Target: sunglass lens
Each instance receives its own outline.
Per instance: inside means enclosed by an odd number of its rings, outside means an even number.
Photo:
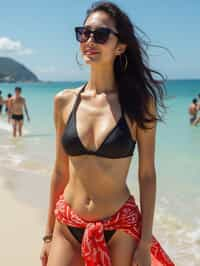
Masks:
[[[83,27],[77,27],[75,28],[76,36],[77,41],[82,42],[88,41],[86,40],[89,38],[90,34],[90,32],[86,29]]]
[[[101,28],[102,29],[97,29],[95,32],[94,37],[96,42],[102,44],[103,44],[108,40],[110,32],[109,29]]]

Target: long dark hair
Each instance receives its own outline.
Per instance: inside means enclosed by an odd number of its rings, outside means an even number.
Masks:
[[[123,57],[117,56],[114,63],[114,68],[115,78],[118,85],[119,101],[123,110],[128,116],[132,123],[135,120],[139,127],[145,129],[147,128],[146,123],[152,122],[157,120],[162,121],[162,115],[165,110],[163,100],[165,93],[164,79],[163,75],[156,71],[151,69],[148,65],[148,55],[144,47],[145,41],[141,38],[137,36],[136,30],[136,26],[133,25],[127,14],[120,9],[116,4],[108,1],[97,1],[87,10],[86,17],[84,21],[84,25],[89,16],[96,11],[104,11],[113,19],[116,28],[119,34],[119,41],[122,43],[127,44],[126,52],[121,56]],[[155,106],[156,112],[153,113],[149,111],[149,106],[152,102]],[[124,72],[125,56],[127,56],[128,65]],[[159,80],[153,77],[154,75],[159,75]]]

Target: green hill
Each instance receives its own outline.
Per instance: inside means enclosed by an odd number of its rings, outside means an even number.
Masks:
[[[0,57],[0,82],[38,82],[39,80],[35,74],[33,73],[23,65],[14,60],[10,58],[2,57]]]

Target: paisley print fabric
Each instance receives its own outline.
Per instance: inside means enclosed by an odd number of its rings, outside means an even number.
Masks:
[[[141,223],[142,219],[141,214],[133,196],[131,194],[129,198],[119,210],[110,217],[100,220],[94,221],[90,221],[83,219],[76,214],[65,201],[62,194],[56,204],[55,213],[57,219],[60,223],[68,225],[85,229],[81,246],[81,254],[84,260],[86,266],[112,266],[112,264],[109,253],[109,250],[104,238],[103,230],[113,230],[120,229],[132,236],[135,240],[139,242],[141,234]],[[175,266],[164,250],[154,236],[152,236],[151,255],[151,266]]]

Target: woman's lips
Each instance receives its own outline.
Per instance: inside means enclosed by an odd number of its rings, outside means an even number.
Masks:
[[[98,52],[94,50],[88,50],[84,52],[84,54],[89,55],[98,54]]]

